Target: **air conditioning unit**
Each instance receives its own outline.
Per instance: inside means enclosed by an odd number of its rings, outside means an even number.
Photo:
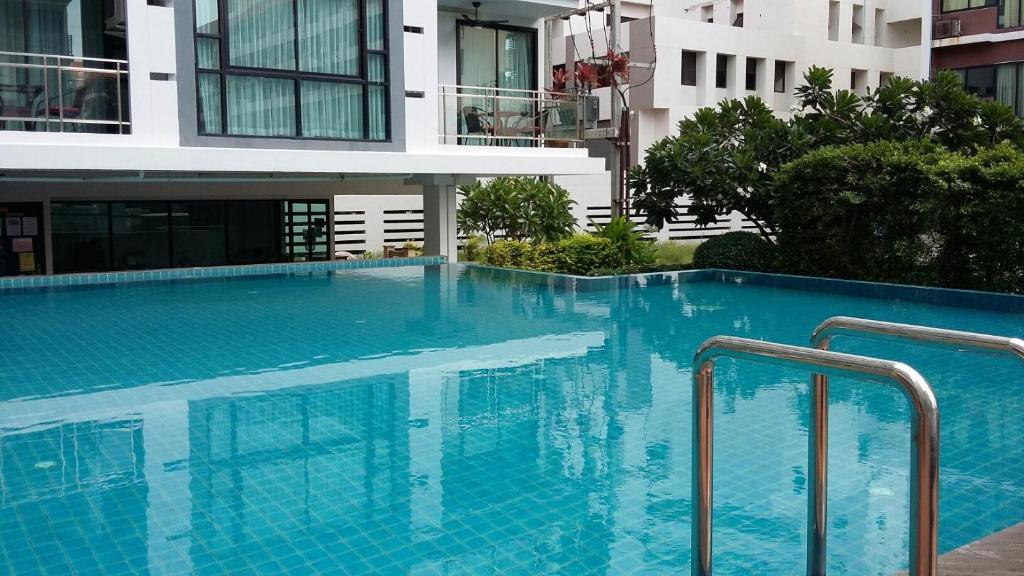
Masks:
[[[934,39],[942,39],[961,36],[961,30],[962,22],[958,19],[954,19],[952,20],[943,20],[935,22],[934,31]]]

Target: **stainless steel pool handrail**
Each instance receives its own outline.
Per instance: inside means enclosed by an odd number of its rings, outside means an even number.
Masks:
[[[827,350],[833,337],[840,335],[851,335],[866,334],[892,340],[908,340],[924,344],[957,347],[966,347],[976,351],[1013,354],[1024,362],[1024,340],[1018,338],[1004,337],[985,334],[849,317],[839,316],[827,319],[816,328],[811,339],[813,347]]]
[[[812,347],[822,350],[830,350],[832,338],[840,335],[869,336],[892,340],[910,341],[922,344],[950,347],[962,347],[975,351],[991,353],[1011,353],[1024,362],[1024,340],[985,334],[841,316],[828,318],[816,328],[811,339]],[[824,574],[826,561],[825,546],[826,513],[825,490],[827,483],[827,458],[823,458],[809,472],[813,480],[809,510],[812,520],[809,533],[808,574]],[[827,454],[827,434],[818,433],[828,428],[828,392],[829,384],[827,375],[815,374],[813,379],[810,412],[811,432],[808,437],[812,453]]]
[[[721,357],[757,361],[788,367],[806,368],[817,376],[841,376],[894,385],[901,389],[913,407],[911,430],[910,525],[910,576],[937,576],[939,414],[936,399],[928,382],[914,369],[902,363],[822,350],[719,335],[704,342],[695,355],[693,363],[693,483],[692,576],[710,576],[712,572],[713,399],[715,361]],[[808,459],[813,481],[809,495],[808,574],[824,574],[825,562],[811,564],[814,558],[825,558],[824,530],[826,491],[825,477],[815,473],[826,469],[827,451],[821,452],[818,448],[827,447],[827,423],[812,420],[811,438],[821,438],[821,442],[811,440]]]

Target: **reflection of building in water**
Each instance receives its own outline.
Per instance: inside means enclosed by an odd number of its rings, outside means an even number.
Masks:
[[[192,403],[189,408],[190,482],[193,538],[191,556],[197,564],[231,562],[256,547],[291,549],[303,547],[289,540],[316,541],[327,550],[359,546],[359,534],[373,534],[375,525],[407,525],[409,451],[407,446],[408,376],[402,374],[250,397],[213,399]]]
[[[146,489],[144,469],[143,428],[141,420],[127,419],[118,421],[70,423],[35,431],[0,436],[0,532],[6,542],[38,539],[42,530],[54,545],[36,548],[44,552],[67,554],[82,572],[101,569],[90,549],[101,550],[115,541],[125,572],[142,572],[146,565]],[[34,558],[10,558],[14,562],[30,561],[36,566]]]

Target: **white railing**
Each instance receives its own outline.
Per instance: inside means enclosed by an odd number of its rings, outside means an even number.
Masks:
[[[10,52],[0,51],[0,130],[48,132],[82,132],[128,134],[131,126],[128,105],[128,62],[124,60]]]
[[[578,94],[474,86],[443,85],[439,87],[440,129],[440,144],[455,145],[576,148],[584,145],[585,105],[589,96]]]

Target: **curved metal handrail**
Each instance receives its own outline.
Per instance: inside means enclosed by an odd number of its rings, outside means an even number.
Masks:
[[[977,333],[841,316],[828,318],[816,328],[811,339],[812,347],[822,350],[829,350],[833,338],[841,335],[870,336],[892,341],[911,341],[916,343],[936,346],[965,348],[975,351],[989,353],[1009,353],[1024,361],[1024,340]],[[827,459],[823,459],[812,472],[813,483],[823,488],[812,493],[809,507],[817,526],[811,531],[809,536],[813,545],[809,547],[808,565],[814,567],[814,573],[825,574],[825,509],[824,488],[827,484]],[[813,379],[810,412],[812,431],[809,439],[810,451],[820,453],[827,453],[827,436],[817,432],[827,428],[828,416],[828,375],[816,374]]]
[[[827,319],[816,328],[812,336],[812,344],[815,348],[828,349],[832,338],[838,335],[868,334],[892,340],[909,340],[926,344],[960,347],[965,347],[984,352],[1005,352],[1013,354],[1024,362],[1024,339],[1005,337],[984,334],[857,318],[838,316]]]
[[[692,572],[693,576],[710,576],[712,572],[712,492],[713,466],[712,449],[714,368],[716,359],[723,357],[764,362],[787,367],[805,368],[817,375],[850,377],[894,385],[903,390],[913,409],[911,428],[910,575],[915,576],[933,576],[937,574],[939,419],[937,402],[929,384],[918,372],[903,363],[814,349],[732,337],[719,336],[709,339],[698,349],[693,362],[693,487]],[[809,464],[814,482],[809,493],[808,574],[825,574],[825,476],[816,472],[825,470],[827,452],[818,449],[827,446],[827,424],[811,430]],[[816,436],[825,442],[815,442]]]

